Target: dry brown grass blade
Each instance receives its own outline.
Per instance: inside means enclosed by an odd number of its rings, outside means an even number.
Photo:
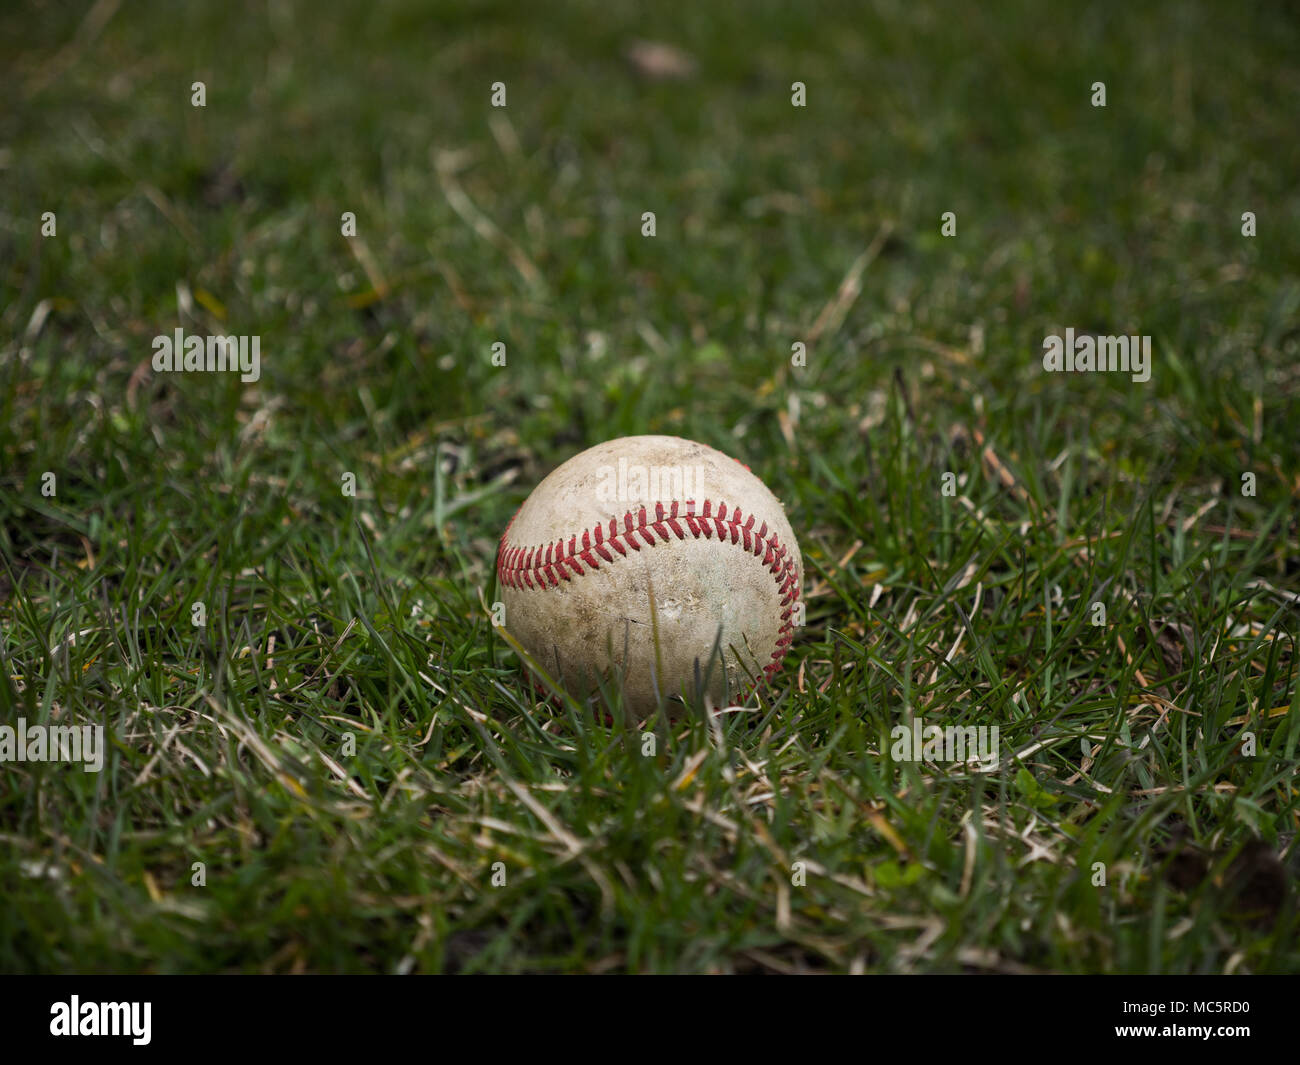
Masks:
[[[120,7],[121,0],[98,0],[88,11],[71,40],[66,44],[34,75],[29,79],[25,88],[25,97],[30,100],[56,81],[79,60],[83,53],[92,45]]]
[[[880,227],[874,239],[852,264],[840,284],[834,296],[826,303],[808,332],[806,343],[812,345],[824,334],[834,332],[842,322],[849,309],[861,294],[861,280],[866,268],[877,258],[893,230],[893,223],[886,221]]]
[[[479,210],[464,191],[456,177],[453,157],[445,152],[436,152],[434,156],[435,170],[448,203],[457,214],[483,239],[505,253],[519,274],[535,293],[544,296],[546,287],[539,269],[516,243]]]

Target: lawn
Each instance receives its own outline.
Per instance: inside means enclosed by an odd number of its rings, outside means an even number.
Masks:
[[[0,488],[0,725],[104,727],[103,771],[47,760],[0,764],[0,972],[1298,972],[1300,397],[1300,24],[1283,4],[1100,3],[1071,14],[1037,3],[712,4],[388,2],[191,4],[27,1],[0,11]],[[538,697],[493,619],[496,545],[512,514],[546,472],[593,443],[642,432],[688,436],[742,459],[783,501],[803,552],[805,618],[773,689],[738,712],[614,727],[576,702]],[[174,333],[260,337],[258,378],[154,370],[154,340]],[[1043,341],[1066,333],[1150,337],[1149,381],[1121,372],[1046,372]],[[999,729],[994,765],[896,757],[893,729],[915,723]]]

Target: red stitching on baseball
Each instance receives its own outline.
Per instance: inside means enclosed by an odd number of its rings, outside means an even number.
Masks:
[[[754,532],[755,515],[744,516],[739,506],[732,509],[729,518],[727,504],[719,502],[714,515],[711,501],[705,501],[698,515],[695,500],[688,500],[683,515],[674,501],[666,512],[663,503],[656,503],[653,520],[644,506],[623,516],[621,531],[616,517],[610,519],[607,533],[601,523],[583,532],[580,549],[577,534],[569,537],[567,551],[562,537],[553,544],[526,549],[507,543],[514,520],[513,516],[500,542],[497,567],[498,581],[507,588],[549,589],[572,579],[566,568],[578,577],[586,574],[581,562],[595,570],[600,568],[595,556],[610,563],[617,560],[611,549],[626,558],[628,546],[639,552],[638,534],[649,546],[657,545],[656,534],[666,543],[674,535],[682,541],[688,529],[693,538],[711,539],[716,531],[719,543],[740,544],[745,552],[755,555],[774,576],[781,596],[781,624],[770,663],[762,669],[764,680],[770,680],[778,670],[793,640],[792,606],[798,599],[800,574],[796,572],[791,553],[773,531],[770,535],[765,521]]]

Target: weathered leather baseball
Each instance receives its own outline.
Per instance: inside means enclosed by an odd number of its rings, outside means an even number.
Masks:
[[[554,678],[579,697],[595,689],[593,677],[621,678],[625,707],[642,718],[665,699],[671,712],[678,696],[694,701],[696,669],[716,707],[738,703],[778,670],[793,638],[792,616],[801,591],[801,555],[782,506],[770,490],[741,463],[703,444],[669,436],[636,436],[607,441],[569,459],[536,486],[510,523],[499,546],[497,569],[506,630]]]

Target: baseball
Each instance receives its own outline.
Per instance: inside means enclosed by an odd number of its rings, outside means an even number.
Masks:
[[[621,684],[624,707],[641,719],[660,706],[692,702],[707,693],[716,707],[740,702],[778,671],[793,638],[793,617],[801,589],[802,557],[782,505],[769,489],[740,462],[704,444],[670,436],[634,436],[604,442],[569,459],[537,485],[506,528],[496,558],[505,629],[545,671],[574,695],[584,695],[611,681]]]

